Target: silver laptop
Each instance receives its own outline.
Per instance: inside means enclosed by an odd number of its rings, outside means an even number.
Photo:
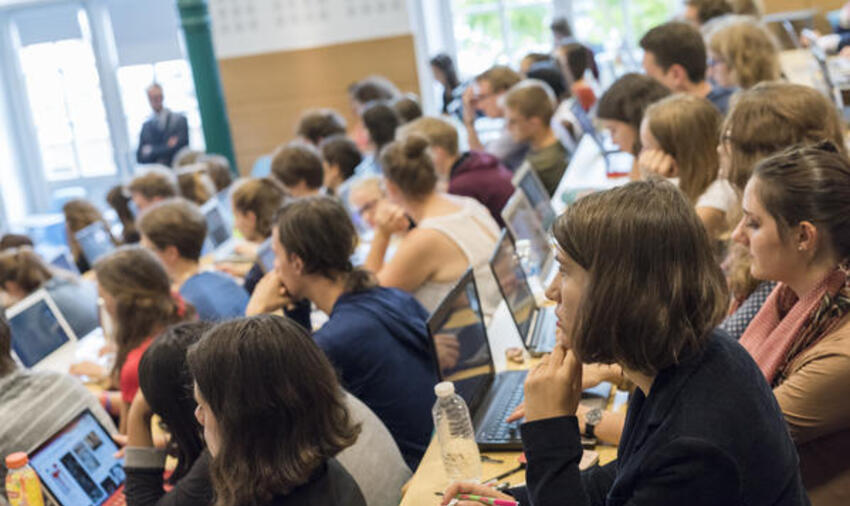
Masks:
[[[553,249],[548,235],[537,213],[522,190],[516,190],[501,212],[502,218],[515,241],[516,248],[521,258],[525,260],[524,268],[529,276],[538,276],[544,280],[549,272],[554,256]]]
[[[111,236],[104,223],[99,220],[76,232],[75,237],[86,260],[91,267],[102,257],[110,253],[115,249],[115,245],[112,240]]]
[[[211,254],[216,261],[245,261],[249,260],[237,256],[235,253],[235,248],[238,242],[232,235],[232,229],[225,209],[217,198],[211,198],[201,207],[207,226],[207,235],[202,252],[203,255]]]
[[[557,216],[552,206],[549,194],[539,177],[528,163],[522,165],[512,181],[515,187],[521,190],[525,193],[527,199],[538,215],[544,229],[549,232]]]

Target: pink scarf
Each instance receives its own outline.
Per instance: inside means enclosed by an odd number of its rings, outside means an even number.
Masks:
[[[801,298],[797,297],[787,285],[781,283],[775,288],[743,334],[740,341],[757,363],[769,384],[775,386],[784,380],[785,371],[789,364],[798,354],[817,342],[822,337],[840,320],[847,310],[846,303],[848,277],[845,269],[837,269],[826,277],[812,290]]]

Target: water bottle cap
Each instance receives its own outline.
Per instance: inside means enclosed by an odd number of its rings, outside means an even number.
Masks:
[[[13,469],[20,468],[28,464],[28,457],[26,453],[22,452],[16,452],[7,456],[5,460],[6,467],[9,469]]]
[[[435,393],[439,397],[445,397],[453,395],[455,391],[454,383],[447,381],[436,384],[434,388]]]

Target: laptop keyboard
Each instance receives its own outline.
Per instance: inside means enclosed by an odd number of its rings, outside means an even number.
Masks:
[[[514,385],[508,385],[504,387],[503,394],[494,403],[490,411],[498,416],[481,431],[479,438],[482,442],[516,441],[520,439],[520,431],[518,422],[507,423],[505,420],[516,408],[523,400],[524,392],[523,388],[524,384],[525,375],[511,375],[509,381]]]

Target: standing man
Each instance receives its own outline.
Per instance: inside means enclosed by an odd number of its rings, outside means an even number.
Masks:
[[[137,153],[137,163],[170,165],[175,155],[179,150],[188,145],[188,126],[186,116],[173,112],[163,106],[163,90],[159,84],[155,83],[147,88],[148,99],[153,111],[152,117],[145,122],[141,131]]]

